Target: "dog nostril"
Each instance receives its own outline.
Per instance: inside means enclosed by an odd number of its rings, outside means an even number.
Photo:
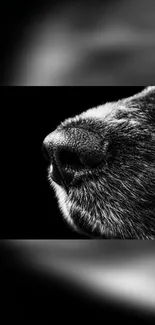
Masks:
[[[48,161],[52,160],[51,159],[51,158],[48,151],[47,147],[43,142],[42,147],[42,151],[44,158]]]
[[[78,156],[75,152],[73,152],[68,149],[61,149],[60,153],[59,151],[58,159],[62,167],[63,166],[71,166],[76,168],[81,167],[83,167],[83,165]]]

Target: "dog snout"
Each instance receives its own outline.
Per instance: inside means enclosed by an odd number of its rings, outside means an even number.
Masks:
[[[47,158],[53,162],[53,170],[55,165],[58,169],[60,173],[60,177],[62,177],[68,185],[73,180],[75,173],[79,172],[84,169],[97,167],[103,159],[102,151],[103,147],[99,135],[91,131],[80,128],[73,127],[71,128],[57,129],[46,137],[43,143],[43,148],[44,154]]]

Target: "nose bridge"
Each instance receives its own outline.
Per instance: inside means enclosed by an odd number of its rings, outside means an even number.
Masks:
[[[56,130],[48,135],[44,140],[44,144],[47,148],[50,151],[53,147],[53,150],[60,149],[65,147],[67,149],[80,154],[81,153],[86,151],[88,153],[97,152],[101,151],[101,140],[98,135],[90,131],[79,128],[71,127],[73,128],[69,128]]]
[[[67,134],[62,130],[60,131],[56,130],[52,132],[48,135],[46,137],[43,142],[43,143],[47,148],[54,147],[58,147],[66,144],[67,142]]]

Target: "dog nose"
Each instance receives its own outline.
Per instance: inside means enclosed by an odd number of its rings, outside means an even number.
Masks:
[[[53,172],[52,179],[57,173],[57,183],[61,177],[65,183],[67,187],[74,178],[75,173],[79,172],[85,168],[93,168],[97,166],[103,160],[104,152],[102,143],[100,138],[98,134],[92,132],[81,128],[72,127],[72,128],[57,129],[46,137],[43,143],[43,147],[44,155],[47,159],[51,160],[53,167]]]

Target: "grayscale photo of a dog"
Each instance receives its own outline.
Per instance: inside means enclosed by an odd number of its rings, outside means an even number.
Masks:
[[[116,102],[112,102],[104,103],[99,106],[91,108],[84,112],[72,118],[68,118],[44,139],[43,144],[43,149],[45,154],[49,160],[48,179],[55,192],[61,212],[63,216],[71,227],[77,232],[86,234],[90,238],[113,239],[155,239],[155,86],[145,87],[143,91],[131,97],[121,99]],[[107,90],[103,87],[103,92]]]

